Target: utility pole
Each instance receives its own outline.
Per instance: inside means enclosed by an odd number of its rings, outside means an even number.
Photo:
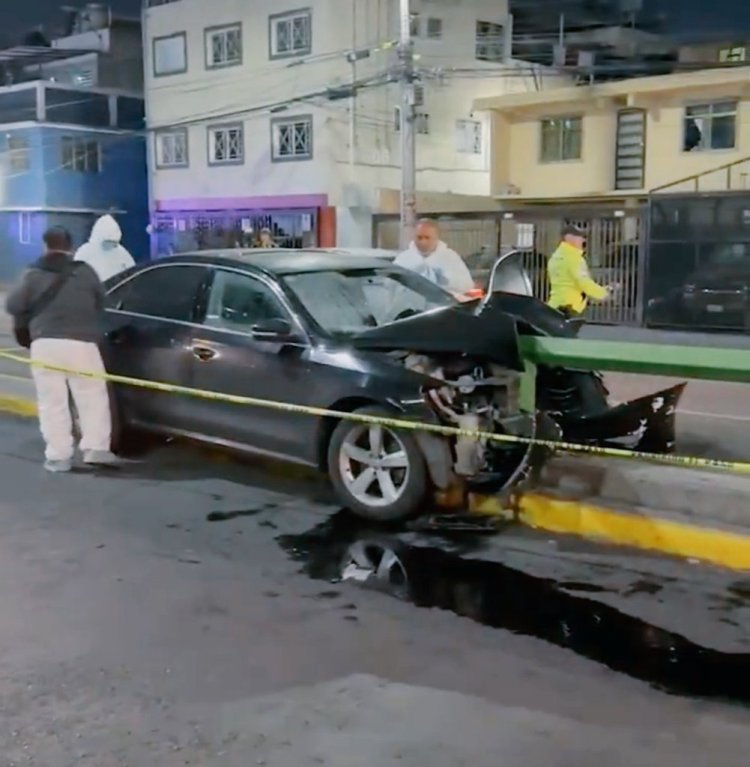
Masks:
[[[406,249],[413,239],[416,222],[416,149],[415,138],[416,98],[413,41],[411,35],[410,0],[400,0],[400,31],[398,52],[400,67],[401,100],[400,113],[401,167],[400,221],[401,245],[402,249]]]

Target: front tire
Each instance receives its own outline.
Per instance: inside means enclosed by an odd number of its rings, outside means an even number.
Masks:
[[[431,488],[424,457],[412,434],[387,427],[342,420],[335,428],[329,444],[327,458],[328,472],[337,496],[346,507],[367,521],[390,522],[411,518],[420,512]],[[354,412],[361,414],[384,417],[394,417],[394,412],[382,407],[364,407]]]

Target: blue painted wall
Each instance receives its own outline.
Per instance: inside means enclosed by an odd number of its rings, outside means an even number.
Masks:
[[[0,272],[0,280],[5,281],[15,278],[22,269],[39,255],[41,235],[47,226],[59,224],[70,229],[78,246],[87,239],[95,215],[63,212],[59,209],[126,210],[126,214],[116,216],[123,231],[123,243],[138,260],[149,258],[149,239],[146,229],[148,221],[146,146],[144,136],[91,129],[85,130],[43,125],[29,128],[4,130],[0,124]],[[98,173],[63,167],[63,142],[71,138],[83,142],[98,142],[100,149],[100,169]],[[24,137],[28,146],[28,168],[24,170],[12,169],[6,150],[11,136]],[[126,119],[134,126],[138,118],[130,110]],[[19,208],[42,208],[41,212],[21,213]]]
[[[14,281],[26,267],[40,257],[43,251],[42,236],[46,229],[52,226],[63,226],[70,231],[76,244],[80,244],[87,239],[92,225],[96,219],[96,215],[63,213],[0,211],[0,282],[5,283]]]
[[[38,128],[12,129],[6,130],[0,124],[0,194],[0,210],[13,206],[22,207],[44,206],[45,197],[45,179],[42,160],[43,140],[42,131]],[[13,168],[8,152],[9,145],[12,139],[25,141],[28,145],[27,167],[23,169]]]

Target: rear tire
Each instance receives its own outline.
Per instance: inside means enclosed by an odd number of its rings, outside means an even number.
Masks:
[[[341,421],[334,430],[328,447],[327,460],[328,472],[337,495],[344,506],[366,520],[380,522],[391,522],[411,518],[420,512],[430,491],[430,484],[424,457],[414,437],[409,433],[382,426],[373,426],[352,421]],[[383,407],[372,406],[359,409],[354,413],[394,418],[394,412]]]

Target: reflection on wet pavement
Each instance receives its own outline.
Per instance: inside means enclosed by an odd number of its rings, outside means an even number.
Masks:
[[[373,528],[343,512],[304,534],[278,537],[278,542],[291,558],[303,564],[303,570],[310,577],[331,582],[346,580],[385,592],[420,607],[445,609],[486,625],[545,640],[672,693],[694,696],[719,698],[749,704],[750,653],[725,653],[698,645],[677,634],[648,623],[581,594],[608,591],[593,584],[557,581],[531,575],[496,562],[471,557],[480,549],[482,535],[415,536],[381,528]],[[627,585],[621,596],[654,594],[662,589],[659,583],[641,579]],[[746,585],[740,583],[734,598],[747,598]]]

